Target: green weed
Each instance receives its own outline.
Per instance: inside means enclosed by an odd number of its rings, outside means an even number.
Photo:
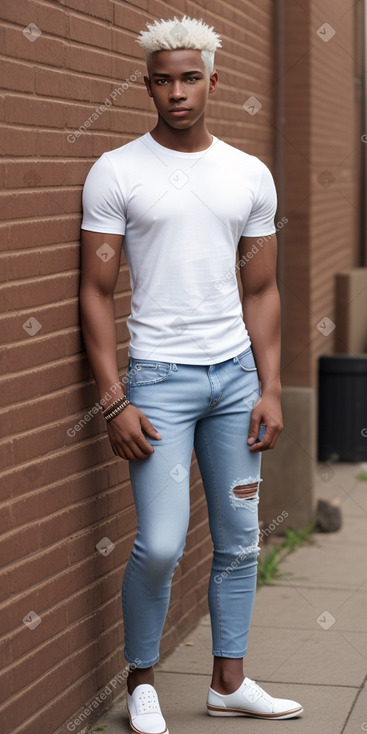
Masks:
[[[289,553],[293,552],[295,548],[300,546],[305,542],[309,540],[314,530],[314,523],[313,523],[300,530],[296,530],[290,527],[286,528],[285,534],[286,536],[284,542],[277,548],[270,546],[264,559],[259,558],[258,563],[257,586],[268,585],[272,584],[273,580],[285,575],[291,575],[282,573],[279,568],[279,565]]]

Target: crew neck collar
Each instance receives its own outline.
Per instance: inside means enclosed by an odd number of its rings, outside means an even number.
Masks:
[[[184,157],[188,158],[193,157],[197,157],[202,155],[208,152],[215,144],[219,140],[212,134],[212,141],[210,145],[206,148],[198,151],[192,152],[188,152],[180,151],[166,147],[157,142],[153,137],[149,131],[145,136],[145,137],[149,145],[150,145],[158,151],[159,150],[164,153],[168,155]]]

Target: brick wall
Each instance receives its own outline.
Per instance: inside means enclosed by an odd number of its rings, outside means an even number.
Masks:
[[[78,311],[80,205],[82,184],[92,163],[103,152],[127,142],[154,127],[155,111],[137,72],[144,73],[141,51],[134,39],[147,20],[183,13],[201,16],[223,35],[223,48],[217,57],[220,85],[216,98],[209,101],[209,128],[216,135],[272,164],[272,4],[270,0],[199,3],[177,0],[169,5],[158,0],[15,0],[2,0],[0,37],[2,51],[1,139],[1,265],[4,276],[1,287],[2,373],[1,380],[1,534],[0,605],[1,630],[0,727],[2,734],[50,734],[54,732],[80,731],[81,725],[70,723],[123,667],[123,631],[120,600],[121,579],[135,534],[135,516],[126,463],[115,459],[110,449],[103,419],[92,411],[98,396],[82,347]],[[196,463],[192,466],[192,514],[186,554],[175,574],[171,605],[162,646],[163,655],[175,645],[206,609],[206,590],[211,552],[203,493]],[[116,310],[121,376],[126,368],[128,336],[126,325],[130,296],[127,268],[123,261],[116,291]],[[89,724],[123,687],[120,682],[83,721]],[[253,117],[241,105],[253,94],[263,106]],[[96,551],[96,544],[106,537],[114,543],[115,548],[107,557]],[[102,113],[99,106],[113,100]],[[129,79],[128,88],[120,89],[125,79]]]
[[[316,325],[326,317],[335,324],[335,274],[343,270],[359,265],[360,229],[360,161],[361,156],[360,125],[361,54],[360,49],[362,22],[359,2],[347,4],[341,0],[306,0],[301,3],[288,0],[285,4],[285,72],[284,173],[285,183],[284,212],[289,221],[284,231],[283,275],[281,285],[283,308],[283,384],[288,385],[316,385],[318,355],[333,352],[336,331],[318,329]]]

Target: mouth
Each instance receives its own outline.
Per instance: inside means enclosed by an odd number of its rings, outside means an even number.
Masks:
[[[169,110],[169,113],[174,116],[177,117],[179,117],[187,115],[190,111],[190,109],[188,108],[176,108]]]

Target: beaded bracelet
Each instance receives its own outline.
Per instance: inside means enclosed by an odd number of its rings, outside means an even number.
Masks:
[[[110,421],[126,408],[130,403],[127,397],[125,395],[124,397],[119,399],[119,404],[113,409],[106,410],[103,414],[106,421],[108,422]]]
[[[122,396],[121,396],[112,403],[106,408],[101,410],[103,415],[109,414],[110,411],[114,409],[118,405],[126,399],[126,395]]]

